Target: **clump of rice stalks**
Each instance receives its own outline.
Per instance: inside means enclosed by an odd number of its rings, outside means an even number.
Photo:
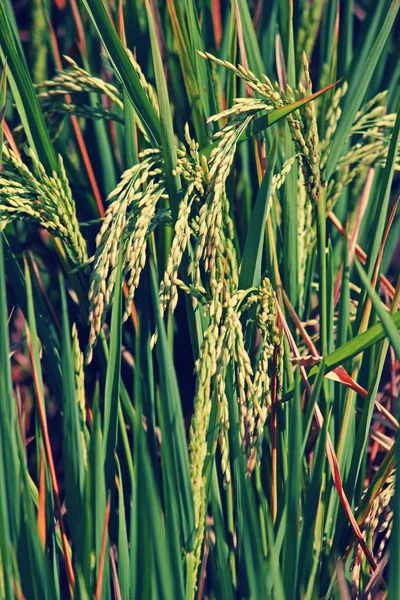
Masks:
[[[38,160],[33,150],[28,148],[26,152],[31,160],[32,166],[32,172],[11,149],[3,145],[3,156],[4,170],[0,177],[0,226],[4,227],[7,223],[22,219],[35,223],[48,230],[53,236],[62,240],[69,257],[74,264],[80,265],[88,259],[85,241],[82,236],[76,214],[75,206],[61,156],[58,156],[58,173],[54,172],[51,176],[47,175],[42,164]]]
[[[207,160],[185,127],[185,144],[177,143],[177,165],[174,174],[179,174],[182,187],[180,204],[169,255],[160,287],[160,311],[173,313],[177,304],[179,288],[191,297],[194,309],[200,303],[208,321],[196,366],[196,388],[193,417],[190,429],[190,471],[193,490],[196,532],[193,556],[193,573],[197,574],[203,545],[206,504],[204,470],[208,449],[207,435],[213,402],[218,406],[216,427],[221,454],[221,464],[225,485],[231,482],[228,432],[230,427],[226,383],[228,369],[232,370],[239,409],[240,438],[248,457],[249,467],[260,459],[264,427],[271,402],[271,363],[277,347],[282,348],[276,323],[276,299],[269,280],[265,279],[259,288],[238,290],[239,272],[226,183],[233,164],[237,146],[255,115],[259,112],[279,108],[311,95],[312,87],[306,55],[302,54],[303,76],[296,90],[287,85],[285,93],[265,75],[262,82],[250,71],[218,59],[207,53],[201,55],[216,64],[227,68],[244,80],[259,98],[239,98],[226,110],[210,118],[210,122],[228,118],[228,123],[214,136],[215,145]],[[127,285],[124,319],[128,318],[131,306],[146,259],[147,239],[156,226],[170,220],[168,211],[159,207],[160,199],[168,200],[164,160],[160,150],[148,148],[139,154],[139,162],[124,173],[119,184],[109,197],[111,201],[97,238],[90,285],[90,330],[86,361],[91,361],[93,349],[113,299],[119,255],[122,255],[122,275]],[[273,178],[268,202],[277,193],[294,162],[298,160],[301,167],[298,200],[300,218],[298,234],[300,286],[304,281],[307,258],[315,239],[313,207],[318,203],[322,188],[321,167],[340,112],[339,104],[346,90],[344,85],[335,95],[324,138],[320,145],[314,103],[305,104],[287,118],[296,152]],[[248,347],[242,325],[244,312],[252,309],[260,339],[259,348]],[[375,112],[371,117],[371,106],[357,116],[357,126],[369,131],[378,127]],[[179,277],[185,253],[188,271]],[[380,125],[394,123],[379,113]],[[279,387],[281,367],[275,364]],[[275,356],[279,364],[282,359],[282,349]],[[78,69],[77,82],[83,74]],[[58,84],[56,95],[63,90]],[[337,194],[330,186],[331,194]]]
[[[237,285],[237,260],[233,244],[233,230],[225,188],[226,181],[230,172],[239,140],[256,113],[289,104],[295,100],[292,91],[287,98],[273,87],[267,77],[265,83],[261,82],[249,71],[240,66],[235,67],[208,54],[202,55],[232,70],[258,93],[263,96],[264,100],[248,99],[237,99],[232,107],[210,118],[210,122],[229,117],[233,119],[215,135],[216,145],[207,161],[199,152],[199,147],[186,130],[187,149],[183,144],[177,148],[178,163],[175,171],[181,175],[183,184],[183,197],[175,229],[175,235],[161,287],[161,311],[164,312],[168,304],[173,312],[177,300],[174,279],[177,275],[183,254],[187,248],[189,240],[193,239],[193,253],[189,253],[189,275],[194,286],[201,286],[206,275],[210,293],[214,295],[221,277],[225,276],[225,285]],[[164,179],[162,158],[157,150],[147,150],[140,157],[141,163],[125,172],[117,189],[110,195],[110,199],[118,197],[109,207],[103,224],[96,241],[97,248],[95,256],[90,294],[91,306],[91,331],[89,343],[88,360],[110,304],[114,285],[118,243],[121,235],[124,275],[129,252],[132,276],[128,283],[130,290],[126,305],[125,318],[140,276],[139,257],[145,261],[145,240],[155,213],[156,203],[154,190],[160,188]],[[303,111],[303,124],[300,130],[292,118],[288,117],[301,153],[289,159],[278,176],[274,179],[272,193],[279,188],[296,157],[304,162],[310,196],[316,201],[319,193],[318,146],[314,111],[310,108]],[[136,237],[127,242],[125,231],[126,211],[131,208],[135,216],[129,217],[130,229]],[[140,232],[135,219],[149,200],[151,208],[140,222]],[[311,81],[306,76],[306,88],[302,87],[297,96],[305,97],[311,90]],[[159,197],[166,194],[164,188]],[[132,249],[133,240],[137,247]],[[306,152],[308,156],[307,162],[304,156]],[[153,200],[148,199],[148,192]]]
[[[231,168],[237,144],[240,136],[245,130],[250,121],[250,117],[246,115],[244,119],[228,125],[218,134],[219,142],[217,146],[212,152],[208,163],[210,183],[205,200],[199,211],[198,226],[198,235],[194,260],[191,267],[196,283],[200,283],[200,262],[204,259],[204,271],[209,274],[210,288],[212,292],[217,288],[217,257],[221,240],[221,233],[224,224],[229,232],[229,213],[225,191],[225,184]]]
[[[49,0],[49,19],[39,11],[45,0],[33,0],[40,28],[22,18],[16,3],[0,2],[0,52],[4,65],[0,74],[0,137],[7,140],[0,177],[0,241],[0,597],[193,598],[330,598],[352,594],[356,597],[395,596],[400,580],[395,568],[400,554],[399,535],[390,538],[394,483],[384,477],[395,468],[396,393],[398,386],[399,285],[395,280],[397,205],[391,211],[393,170],[400,168],[397,152],[400,124],[393,114],[398,102],[398,63],[394,60],[399,1],[349,3],[326,0],[301,0],[282,12],[279,5],[251,0],[203,2],[117,2]],[[24,233],[44,226],[61,255],[41,251],[41,239]],[[36,56],[24,56],[28,44],[48,54],[47,72],[38,73]],[[21,277],[19,232],[32,255]],[[11,141],[10,131],[18,131],[15,143],[30,141],[27,156]],[[64,69],[54,70],[59,54],[71,51],[77,59],[63,58]],[[355,272],[355,255],[366,264],[366,279]],[[66,271],[58,287],[50,276],[57,267]],[[105,218],[102,211],[101,190],[109,194]],[[144,71],[127,47],[137,47]],[[133,314],[134,328],[117,322]],[[370,480],[370,488],[362,498],[362,482]],[[101,336],[94,363],[86,367]],[[76,211],[71,189],[79,193]],[[104,327],[114,305],[111,327]],[[239,53],[245,66],[233,64]],[[16,38],[23,25],[23,44]]]
[[[271,360],[279,339],[276,323],[275,299],[269,280],[265,280],[259,289],[238,290],[238,269],[229,204],[225,188],[239,140],[256,113],[286,105],[312,93],[307,61],[303,55],[305,84],[294,92],[288,87],[286,96],[265,77],[263,82],[241,66],[237,68],[208,54],[203,56],[231,70],[245,81],[262,98],[236,99],[233,106],[211,118],[210,122],[225,118],[230,119],[225,127],[215,135],[216,145],[207,161],[200,153],[198,145],[185,129],[186,145],[178,145],[176,171],[181,177],[183,191],[170,252],[160,288],[160,310],[163,315],[168,306],[171,313],[176,308],[179,287],[191,296],[194,306],[200,302],[210,321],[204,335],[196,370],[195,410],[190,429],[190,467],[194,498],[196,530],[194,573],[198,569],[203,539],[206,506],[204,468],[207,452],[207,439],[212,403],[218,403],[219,441],[225,484],[229,485],[231,479],[228,447],[229,413],[225,387],[227,368],[231,365],[235,378],[239,406],[240,434],[251,461],[260,456],[264,426],[271,401],[270,378]],[[126,319],[146,258],[146,240],[157,218],[157,201],[166,196],[162,155],[156,149],[141,153],[139,164],[126,171],[120,183],[110,196],[112,200],[97,238],[89,296],[91,304],[89,320],[91,324],[87,360],[91,360],[92,350],[112,301],[118,256],[122,252],[122,270],[124,278],[128,273],[128,293],[125,306]],[[297,151],[273,178],[270,195],[274,195],[281,186],[295,160],[300,160],[308,198],[303,198],[304,212],[308,217],[301,227],[302,233],[310,224],[311,212],[305,208],[317,202],[321,186],[319,146],[315,112],[311,103],[287,118]],[[246,348],[241,317],[250,308],[256,312],[256,324],[261,338],[256,360],[252,359],[253,351]],[[188,253],[189,283],[183,282],[178,276],[185,251]]]
[[[271,387],[269,374],[271,371],[271,360],[273,356],[275,347],[280,344],[279,331],[276,324],[277,314],[275,296],[269,279],[265,278],[260,288],[257,301],[257,304],[260,308],[256,318],[257,326],[261,335],[258,364],[255,372],[252,393],[248,409],[247,422],[248,420],[248,442],[250,449],[257,444],[257,457],[260,458],[264,427],[269,407],[271,403]]]
[[[233,242],[233,231],[225,189],[225,184],[231,168],[238,140],[257,111],[266,107],[265,103],[253,103],[244,112],[238,103],[237,117],[217,135],[218,144],[213,150],[208,161],[200,154],[198,144],[190,138],[187,128],[186,133],[187,148],[182,144],[177,150],[178,163],[175,171],[181,175],[184,194],[175,228],[175,235],[160,290],[160,301],[162,314],[168,305],[173,313],[177,300],[174,281],[189,240],[194,239],[194,249],[189,258],[189,273],[195,287],[202,284],[201,268],[207,275],[210,293],[214,295],[217,284],[225,271],[227,285],[237,285],[237,264]],[[125,318],[129,315],[130,307],[146,257],[146,240],[153,223],[157,221],[156,206],[159,199],[166,196],[163,160],[159,151],[148,149],[139,156],[140,163],[125,172],[120,183],[108,199],[116,198],[108,208],[102,227],[96,239],[96,250],[89,297],[91,304],[90,320],[91,326],[87,356],[87,360],[91,360],[91,352],[111,303],[115,280],[118,251],[123,253],[123,276],[129,271]]]

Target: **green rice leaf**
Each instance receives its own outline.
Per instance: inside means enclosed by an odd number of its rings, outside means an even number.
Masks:
[[[189,36],[191,47],[192,62],[194,66],[194,70],[197,81],[198,92],[204,116],[206,120],[211,116],[218,112],[210,69],[208,62],[200,58],[197,51],[205,52],[205,46],[203,36],[200,28],[196,6],[194,0],[185,0],[188,24]]]
[[[297,579],[300,574],[297,570],[297,566],[299,562],[298,547],[298,539],[299,505],[301,493],[301,469],[302,455],[300,451],[302,441],[301,420],[301,387],[300,372],[297,368],[295,383],[295,392],[289,410],[288,451],[288,459],[290,466],[290,476],[287,483],[286,490],[286,502],[285,500],[287,521],[286,526],[286,534],[284,542],[283,564],[285,595],[287,599],[295,600],[296,597]]]
[[[276,156],[276,136],[269,152],[267,168],[261,184],[253,211],[244,249],[240,271],[239,288],[244,289],[257,286],[261,284],[263,247],[264,247],[266,223],[271,206],[272,199],[270,193],[274,167]]]
[[[386,330],[382,323],[376,323],[363,333],[356,336],[337,349],[326,357],[326,372],[330,372],[347,360],[359,354],[368,348],[384,339],[386,335]],[[398,330],[400,327],[400,311],[396,311],[390,318],[390,329],[393,336],[393,330],[392,324]],[[318,368],[313,366],[308,375],[309,382],[312,382],[318,373]],[[283,400],[287,400],[293,395],[293,385],[284,396]]]
[[[173,220],[174,222],[177,218],[179,205],[181,182],[180,184],[180,176],[174,173],[177,163],[176,146],[168,93],[161,56],[157,41],[151,8],[148,0],[146,0],[146,7],[149,26],[149,30],[153,61],[155,73],[157,90],[160,109],[162,149],[166,168],[166,177],[169,199]]]
[[[119,480],[118,495],[118,579],[122,598],[129,598],[130,588],[129,557],[129,551],[127,529],[127,524],[125,506],[125,501],[126,501],[120,465],[117,459],[118,482]]]
[[[2,150],[4,135],[4,122],[6,107],[6,102],[7,80],[6,76],[7,70],[7,65],[6,63],[2,70],[0,81],[0,167],[2,164]]]
[[[81,430],[80,426],[76,393],[75,372],[73,364],[69,322],[64,282],[60,274],[60,286],[62,309],[62,341],[61,352],[63,387],[63,409],[64,413],[63,428],[63,453],[65,470],[66,492],[66,501],[69,526],[74,537],[75,545],[80,546],[81,524],[85,475],[85,468],[83,455]]]
[[[96,393],[94,398],[93,409],[93,423],[88,458],[88,467],[87,472],[89,487],[87,492],[90,499],[90,506],[92,518],[91,524],[92,530],[92,550],[95,559],[94,580],[93,585],[95,586],[99,570],[99,564],[106,509],[107,498],[105,477],[104,472],[104,456],[102,444],[100,424],[100,413],[98,401],[98,393]],[[106,584],[109,580],[109,561],[105,559],[102,587],[104,598],[110,598],[110,587]],[[106,558],[108,555],[108,548],[106,548]]]
[[[120,392],[121,362],[122,326],[122,294],[121,271],[121,253],[118,262],[117,272],[115,285],[116,292],[114,296],[111,323],[109,352],[108,355],[104,399],[103,444],[105,468],[105,475],[106,485],[108,490],[112,489],[114,485],[115,463],[115,458],[114,454],[117,443],[118,413]]]
[[[369,280],[367,275],[357,259],[355,262],[358,272],[377,313],[384,329],[389,338],[398,359],[400,360],[400,335],[398,331],[399,327],[395,324],[394,320],[385,309],[377,293],[373,288]]]
[[[110,20],[102,0],[82,0],[83,3],[102,41],[112,63],[122,83],[126,89],[135,110],[144,128],[153,144],[158,145],[161,141],[161,129],[160,122],[155,111],[143,89],[138,76],[134,69],[130,60]]]
[[[184,546],[189,552],[193,547],[195,529],[193,497],[189,468],[189,461],[179,390],[173,361],[168,343],[164,324],[161,318],[159,309],[158,290],[154,267],[151,268],[151,293],[155,319],[157,326],[158,337],[157,348],[157,356],[160,373],[160,382],[162,421],[164,425],[163,437],[166,458],[165,463],[169,473],[173,480],[174,486],[173,490],[176,495],[179,508]]]
[[[18,490],[19,484],[19,468],[16,455],[16,448],[13,436],[14,417],[11,372],[9,357],[8,317],[7,309],[3,254],[3,235],[0,233],[0,376],[3,383],[3,392],[0,396],[0,476],[3,483],[0,487],[0,551],[2,562],[0,569],[0,576],[2,580],[6,597],[12,597],[13,593],[12,580],[13,580],[12,551],[16,543],[19,527],[19,515],[20,503]]]
[[[14,30],[8,19],[4,3],[0,3],[0,46],[3,63],[7,60],[8,69],[7,74],[16,105],[30,145],[36,152],[39,159],[43,164],[48,172],[57,171],[57,161],[37,98],[21,47],[15,36]]]
[[[234,5],[239,14],[241,26],[243,32],[243,36],[248,64],[250,69],[259,77],[265,72],[262,58],[256,34],[250,13],[248,3],[244,0],[234,0],[232,3],[232,10],[234,9]]]
[[[153,597],[168,600],[173,598],[184,599],[175,586],[172,571],[169,548],[167,547],[160,502],[157,487],[140,417],[135,431],[135,470],[137,481],[135,488],[134,505],[132,516],[132,522],[136,533],[133,557],[138,561],[131,563],[135,570],[136,588],[131,593],[134,598],[148,598]],[[138,412],[141,417],[140,407]]]

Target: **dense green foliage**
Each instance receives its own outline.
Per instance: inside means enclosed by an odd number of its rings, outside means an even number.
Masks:
[[[6,0],[0,3],[0,152],[0,597],[21,599],[252,598],[298,599],[400,597],[400,497],[396,482],[400,332],[398,173],[400,169],[400,46],[398,0],[294,0],[121,0],[30,0],[23,9]]]

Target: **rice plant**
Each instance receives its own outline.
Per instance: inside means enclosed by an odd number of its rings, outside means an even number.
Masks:
[[[373,2],[201,0],[106,2],[102,0],[33,0],[27,4],[0,2],[0,230],[0,597],[21,599],[252,598],[296,599],[400,598],[400,498],[396,478],[400,344],[400,313],[398,175],[400,169],[399,0]]]

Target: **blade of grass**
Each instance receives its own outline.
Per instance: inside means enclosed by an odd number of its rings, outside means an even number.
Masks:
[[[110,339],[105,386],[104,399],[103,436],[103,443],[105,479],[107,491],[113,489],[115,476],[115,458],[114,454],[117,443],[118,417],[120,390],[121,368],[122,321],[122,295],[121,272],[122,258],[120,253],[118,262],[114,296],[111,320]]]
[[[340,0],[339,15],[339,32],[338,55],[337,71],[339,76],[343,76],[350,64],[353,52],[353,15],[354,5],[353,0]]]
[[[83,3],[101,39],[113,65],[117,73],[126,89],[130,99],[140,120],[152,143],[159,146],[161,140],[161,128],[160,121],[144,90],[128,56],[110,20],[102,0],[82,0]]]
[[[297,164],[295,163],[285,178],[283,193],[283,242],[284,246],[283,277],[285,288],[293,306],[297,308],[299,295],[298,274],[299,262],[298,253],[297,174]],[[296,84],[296,69],[294,53],[293,14],[293,0],[282,0],[279,4],[279,13],[283,24],[280,29],[283,41],[285,58],[284,85],[283,90],[286,91],[286,82],[294,88]],[[284,156],[286,161],[295,154],[294,147],[288,124],[285,122],[284,137]]]
[[[37,98],[21,47],[17,40],[13,29],[9,22],[4,4],[0,2],[0,45],[3,63],[7,60],[8,67],[7,74],[19,114],[31,147],[36,150],[38,156],[48,172],[57,171],[57,161]]]
[[[371,299],[374,307],[379,317],[385,331],[395,351],[398,360],[400,360],[400,335],[398,332],[398,327],[394,322],[392,318],[384,308],[378,295],[372,286],[366,273],[357,259],[355,262],[358,272],[363,283],[366,288],[367,292]]]
[[[328,327],[327,320],[327,285],[326,262],[326,204],[325,206],[326,200],[325,188],[322,188],[317,208],[317,233],[318,255],[319,279],[319,303],[320,325],[320,350],[323,357],[328,351],[327,329]]]
[[[229,433],[229,438],[235,481],[235,489],[236,513],[238,517],[237,525],[238,547],[242,546],[244,561],[246,568],[242,575],[247,581],[241,580],[238,576],[238,583],[247,585],[251,593],[255,598],[264,597],[266,589],[266,563],[263,558],[261,538],[256,518],[257,512],[253,491],[250,486],[249,479],[245,477],[245,468],[242,449],[240,445],[239,430],[238,405],[233,388],[233,369],[228,366],[227,375],[227,395],[228,399],[230,424]],[[284,598],[284,595],[278,597]]]
[[[297,596],[296,591],[299,573],[297,569],[299,560],[298,549],[299,511],[299,506],[301,491],[301,468],[302,456],[300,449],[302,442],[301,419],[301,382],[299,369],[296,369],[295,392],[289,408],[288,453],[288,461],[290,465],[290,476],[286,484],[286,497],[285,502],[287,513],[286,533],[283,554],[283,567],[285,592],[286,598],[294,600]]]
[[[369,236],[368,241],[367,253],[368,257],[366,265],[368,278],[372,280],[373,274],[377,261],[379,255],[382,250],[382,244],[385,239],[385,229],[386,221],[391,221],[387,217],[390,195],[395,169],[396,160],[400,138],[400,105],[399,105],[395,123],[389,146],[386,163],[380,179],[380,183],[379,194],[376,198],[374,205],[374,212],[371,216],[372,220],[376,224],[374,236]],[[365,303],[365,292],[361,300],[357,313],[356,326],[362,326],[362,320],[364,319]]]
[[[335,28],[335,22],[337,17],[338,5],[338,0],[332,0],[327,2],[322,19],[321,30],[321,64],[328,65],[330,66],[330,73],[336,65],[336,53],[331,51],[335,46],[334,42]]]
[[[214,89],[210,71],[208,64],[201,60],[196,50],[204,52],[205,48],[203,37],[200,26],[196,6],[194,0],[185,0],[188,24],[188,28],[190,32],[190,39],[192,54],[192,62],[194,66],[194,70],[197,81],[197,85],[204,116],[206,120],[218,111],[214,93]]]
[[[310,398],[304,417],[304,427],[303,440],[300,455],[303,456],[305,452],[313,418],[315,407],[317,401],[321,390],[323,381],[325,374],[325,359],[322,359],[318,366],[318,371]]]
[[[43,352],[43,363],[46,369],[49,382],[53,390],[60,399],[62,396],[62,382],[59,353],[59,340],[54,323],[45,302],[42,298],[41,294],[36,292],[34,295],[35,299],[37,320],[37,330],[42,344]],[[4,261],[9,283],[16,298],[17,298],[23,312],[27,315],[27,295],[26,282],[24,274],[6,237],[4,235],[3,240]]]
[[[104,217],[105,211],[100,192],[90,159],[86,145],[80,128],[78,119],[75,115],[71,115],[71,122],[79,149],[82,157],[98,210],[100,217]],[[50,32],[50,39],[58,70],[62,70],[62,63],[58,45],[57,37],[51,22],[49,19],[48,24]],[[65,97],[68,104],[72,102],[71,96],[68,93]]]
[[[160,52],[157,43],[153,17],[148,0],[145,1],[148,20],[150,40],[153,60],[160,111],[161,127],[161,137],[163,154],[165,162],[167,187],[173,222],[177,219],[179,205],[181,184],[179,175],[174,173],[177,163],[176,147],[169,99],[166,81]]]
[[[3,483],[0,487],[0,548],[2,564],[1,568],[4,590],[6,597],[13,598],[12,583],[14,575],[12,565],[12,550],[16,544],[19,527],[20,498],[18,489],[19,485],[19,470],[16,453],[16,447],[12,433],[15,418],[13,404],[12,383],[9,356],[8,320],[7,307],[7,300],[4,270],[3,249],[3,236],[1,233],[0,238],[0,374],[3,390],[0,397],[0,476]]]
[[[6,108],[7,79],[6,75],[7,73],[7,64],[6,62],[2,70],[0,81],[0,169],[2,166],[2,155],[4,135],[4,123]]]
[[[93,403],[93,422],[88,457],[88,467],[87,471],[89,484],[87,492],[91,508],[92,519],[91,523],[93,536],[92,541],[92,553],[94,554],[95,570],[95,581],[93,589],[93,594],[99,583],[100,563],[102,551],[102,544],[107,501],[106,487],[104,469],[104,454],[102,444],[100,424],[100,412],[98,402],[98,394],[96,392]],[[104,581],[109,581],[109,568],[107,562],[103,570],[102,585]],[[110,589],[108,585],[104,587],[104,598],[110,598]]]
[[[342,237],[346,237],[346,231],[345,229],[335,215],[331,212],[329,212],[328,216],[331,221]],[[394,295],[394,289],[392,285],[385,275],[382,272],[380,275],[380,280],[381,284],[387,292],[392,299]],[[364,250],[356,243],[355,250],[356,257],[365,265],[367,261],[367,256]]]
[[[381,345],[379,349],[370,388],[366,397],[357,433],[356,443],[353,451],[352,462],[348,478],[348,484],[347,488],[350,496],[350,486],[354,486],[359,475],[366,446],[368,442],[371,421],[376,398],[382,375],[385,364],[386,357],[389,346],[389,341],[387,338]],[[392,314],[398,308],[400,292],[400,283],[398,283],[396,296],[391,309]],[[359,503],[357,497],[355,502]]]
[[[211,488],[210,486],[212,513],[214,518],[216,542],[215,541],[218,570],[218,576],[220,579],[222,597],[228,600],[233,598],[232,576],[233,578],[235,573],[231,573],[229,567],[229,548],[226,537],[224,516],[222,509],[216,466],[215,461],[211,478]]]
[[[172,28],[180,61],[181,71],[185,86],[191,113],[191,118],[196,136],[201,147],[208,143],[209,139],[200,98],[200,92],[198,88],[198,74],[195,59],[192,55],[193,45],[187,26],[187,21],[184,8],[185,4],[180,0],[167,0],[168,9],[171,20]]]
[[[138,559],[137,566],[142,565],[142,571],[137,572],[136,577],[138,587],[132,592],[137,594],[132,596],[146,598],[154,597],[167,599],[176,597],[181,598],[175,587],[171,569],[170,555],[166,541],[158,490],[142,426],[141,411],[139,405],[137,424],[135,434],[135,471],[137,479],[136,494],[136,501],[132,515],[133,523],[138,537],[135,542],[141,545],[134,549]],[[148,559],[142,562],[138,556],[142,551],[142,544]],[[137,568],[134,562],[132,567]],[[145,513],[147,518],[143,519]]]
[[[397,449],[399,444],[397,436],[395,442],[387,453],[381,464],[376,472],[360,502],[360,504],[356,511],[356,515],[357,523],[361,526],[363,525],[372,505],[382,488],[393,471],[395,464]]]
[[[110,497],[108,497],[105,513],[101,545],[99,562],[96,585],[95,594],[94,596],[95,600],[101,600],[102,596],[103,577],[104,571],[105,560],[106,554],[108,557],[107,549],[108,527],[110,515],[111,504]]]
[[[249,68],[255,73],[257,77],[261,77],[264,71],[264,67],[254,26],[251,17],[248,4],[245,0],[234,0],[236,21],[238,25],[238,32],[240,27],[244,44]]]
[[[295,85],[295,70],[294,51],[293,28],[293,0],[280,0],[279,5],[278,17],[279,29],[279,33],[281,37],[288,81],[286,82],[293,86]]]
[[[258,286],[261,282],[263,248],[265,239],[265,233],[266,223],[271,206],[272,199],[270,195],[271,186],[276,155],[276,137],[275,137],[269,153],[266,173],[263,178],[252,214],[243,254],[240,270],[239,289],[245,289]]]
[[[72,359],[72,354],[69,322],[66,297],[63,278],[60,273],[59,282],[61,295],[62,325],[62,340],[61,349],[63,392],[62,403],[64,415],[63,426],[63,454],[65,470],[67,517],[76,548],[79,548],[81,540],[81,522],[85,475],[85,468],[83,455],[82,440],[75,383],[75,371]]]
[[[37,336],[36,321],[33,299],[30,272],[26,258],[25,260],[25,274],[27,297],[27,318],[29,325],[29,329],[27,329],[28,343],[31,356],[33,378],[38,412],[43,439],[51,480],[55,505],[62,537],[64,557],[65,561],[70,592],[72,595],[74,583],[74,576],[70,553],[70,549],[65,529],[61,506],[59,487],[57,479],[53,456],[49,435],[45,407],[42,374],[40,362],[39,341]]]
[[[166,465],[174,483],[174,491],[177,495],[184,546],[189,552],[193,546],[195,530],[192,490],[189,468],[189,461],[179,390],[175,370],[166,335],[164,323],[161,318],[159,308],[158,289],[154,266],[152,266],[150,282],[153,307],[158,334],[157,351],[157,358],[160,371],[161,409],[163,414],[162,419],[166,429],[162,432],[166,453]]]
[[[322,539],[318,544],[315,539],[316,535],[318,514],[323,508],[324,498],[323,500],[324,488],[323,481],[325,476],[326,450],[327,421],[326,421],[318,437],[314,456],[311,476],[304,503],[303,519],[300,530],[299,543],[299,560],[298,569],[300,580],[299,585],[312,589],[314,585],[310,585],[310,580],[316,576],[319,562],[319,553],[322,547]],[[319,528],[321,534],[324,529]]]
[[[326,371],[328,372],[339,366],[345,361],[359,354],[368,348],[384,339],[386,335],[386,331],[381,323],[377,323],[369,328],[363,333],[356,336],[326,357]],[[395,327],[400,328],[400,311],[396,311],[391,318]],[[312,383],[318,371],[317,367],[313,367],[308,375],[308,380]],[[282,400],[286,401],[293,395],[293,388],[289,388]]]
[[[125,506],[125,499],[123,483],[120,466],[118,459],[116,457],[118,476],[118,579],[122,598],[129,598],[130,588],[129,561],[129,551],[127,531],[127,526]]]
[[[25,460],[24,450],[20,436],[17,433],[18,458],[21,466],[19,486],[18,492],[21,498],[22,510],[24,525],[21,529],[20,548],[17,558],[30,565],[32,569],[26,569],[20,570],[22,589],[25,597],[35,600],[52,600],[57,597],[55,584],[54,580],[51,576],[47,554],[42,549],[38,535],[28,473]],[[16,498],[12,499],[15,503]]]
[[[374,571],[376,567],[376,562],[372,554],[363,537],[343,488],[341,475],[337,458],[329,433],[327,433],[327,441],[326,450],[327,458],[332,475],[333,480],[341,503],[351,526],[369,563],[370,566]],[[278,302],[276,302],[278,312],[283,324],[284,330],[292,352],[297,359],[301,358],[295,341],[286,322],[283,314]],[[324,418],[318,404],[315,404],[315,409],[314,413],[317,425],[321,431],[324,423]],[[311,390],[309,380],[303,366],[299,366],[301,375],[307,390],[308,395],[311,396]]]

